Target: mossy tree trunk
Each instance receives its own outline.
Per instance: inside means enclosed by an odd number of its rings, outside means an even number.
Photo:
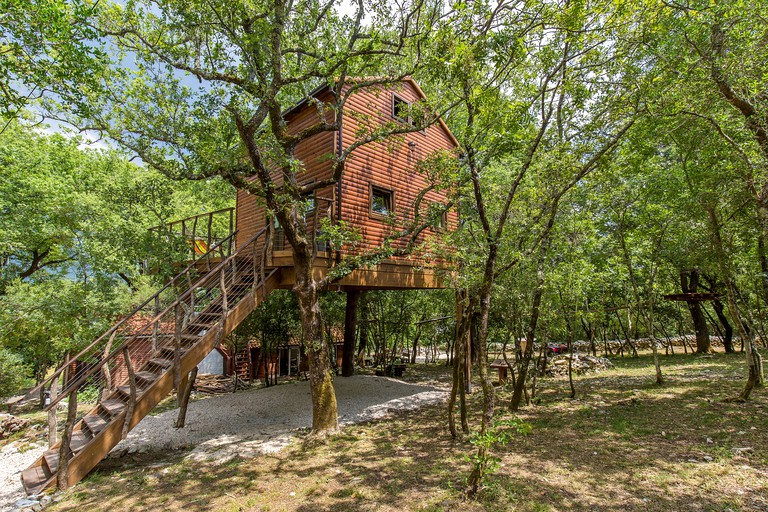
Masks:
[[[296,278],[295,285],[293,289],[298,301],[302,328],[302,341],[309,363],[309,376],[313,414],[312,431],[312,436],[320,436],[338,431],[338,407],[331,372],[328,345],[323,338],[318,287],[311,274],[311,254],[304,250],[294,248],[294,265]]]

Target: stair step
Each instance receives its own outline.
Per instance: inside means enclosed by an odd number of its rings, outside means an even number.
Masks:
[[[100,416],[96,415],[90,415],[90,414],[83,417],[83,422],[94,436],[103,430],[108,424],[106,420]]]
[[[126,403],[116,398],[111,399],[105,400],[100,403],[100,404],[105,411],[112,416],[115,416],[119,414],[126,408]]]
[[[192,343],[193,344],[197,342],[200,338],[199,334],[195,333],[182,333],[180,336],[180,340],[182,344],[188,344]],[[158,339],[171,340],[175,340],[175,334],[165,334],[158,336]]]
[[[127,385],[118,386],[117,390],[127,399],[129,399],[131,395],[130,386],[131,385],[125,384]],[[142,391],[143,391],[141,387],[137,385],[136,388],[136,392],[137,398],[141,395]]]
[[[204,311],[196,314],[194,317],[194,322],[214,322],[219,320],[221,316],[219,313],[215,313],[208,311]]]
[[[158,358],[153,358],[148,361],[148,365],[149,364],[165,369],[172,367],[174,363],[173,360],[157,357]]]
[[[22,472],[22,479],[24,488],[28,495],[34,494],[41,490],[44,484],[50,479],[52,475],[47,475],[44,466],[33,466],[26,469]]]
[[[43,458],[51,474],[56,473],[58,469],[59,455],[58,450],[51,449],[43,453]]]
[[[175,357],[175,349],[173,345],[166,345],[159,348],[159,353],[162,355],[156,359],[163,359],[173,361]],[[185,347],[180,347],[180,355],[183,357],[187,350]]]
[[[75,453],[79,452],[83,448],[88,444],[89,444],[93,437],[90,434],[90,432],[82,430],[77,431],[73,431],[70,443],[70,449]]]
[[[216,317],[212,316],[208,318],[198,316],[192,321],[188,323],[188,327],[197,327],[205,329],[206,328],[210,328],[211,325],[213,325],[220,320],[220,316],[218,314]]]
[[[199,337],[203,337],[213,328],[215,324],[207,324],[197,323],[195,324],[190,324],[185,328],[185,333],[189,334],[193,334]]]
[[[153,383],[157,378],[158,374],[148,371],[140,371],[135,374],[137,379],[145,382],[149,384]]]

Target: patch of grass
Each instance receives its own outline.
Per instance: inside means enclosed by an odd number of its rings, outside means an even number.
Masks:
[[[710,359],[687,355],[661,357],[666,384],[654,385],[652,357],[614,358],[615,368],[599,374],[576,376],[577,400],[570,400],[565,379],[539,379],[537,395],[543,405],[524,407],[519,416],[534,427],[530,435],[515,439],[497,452],[502,464],[474,502],[461,499],[470,465],[464,459],[473,449],[468,443],[452,440],[448,434],[445,406],[433,406],[402,413],[390,420],[350,426],[323,442],[295,442],[279,453],[221,463],[184,461],[185,452],[144,454],[103,461],[97,471],[71,490],[50,511],[145,509],[179,511],[331,511],[433,512],[442,511],[634,511],[638,512],[695,511],[743,511],[768,510],[768,480],[767,391],[757,389],[751,402],[741,404],[724,401],[740,391],[743,357],[717,354]],[[422,369],[409,367],[405,376],[417,382],[449,380],[447,368],[436,365]],[[471,426],[479,425],[481,397],[478,391],[468,398]],[[510,389],[500,388],[497,395],[497,417],[506,418]]]

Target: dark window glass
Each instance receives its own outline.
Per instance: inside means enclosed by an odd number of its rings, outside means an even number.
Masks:
[[[397,96],[393,96],[393,117],[398,120],[406,123],[410,123],[409,108],[409,103],[405,100]]]
[[[371,212],[382,215],[388,215],[392,210],[392,192],[377,188],[372,188],[371,208]]]

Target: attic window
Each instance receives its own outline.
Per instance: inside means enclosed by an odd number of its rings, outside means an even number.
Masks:
[[[370,212],[372,215],[383,216],[387,216],[394,210],[394,192],[375,186],[371,186],[370,197]]]
[[[409,115],[410,103],[404,99],[394,94],[393,93],[392,106],[392,117],[397,120],[404,123],[412,124],[411,116]]]
[[[316,206],[315,195],[313,191],[309,193],[302,196],[302,200],[305,204],[305,216],[312,216],[315,212]]]
[[[436,220],[434,227],[436,231],[443,231],[447,228],[448,222],[447,215],[447,211],[443,211]]]
[[[433,203],[430,208],[430,213],[428,214],[431,221],[431,229],[437,232],[441,232],[445,231],[448,225],[448,214],[445,205],[437,203]]]

